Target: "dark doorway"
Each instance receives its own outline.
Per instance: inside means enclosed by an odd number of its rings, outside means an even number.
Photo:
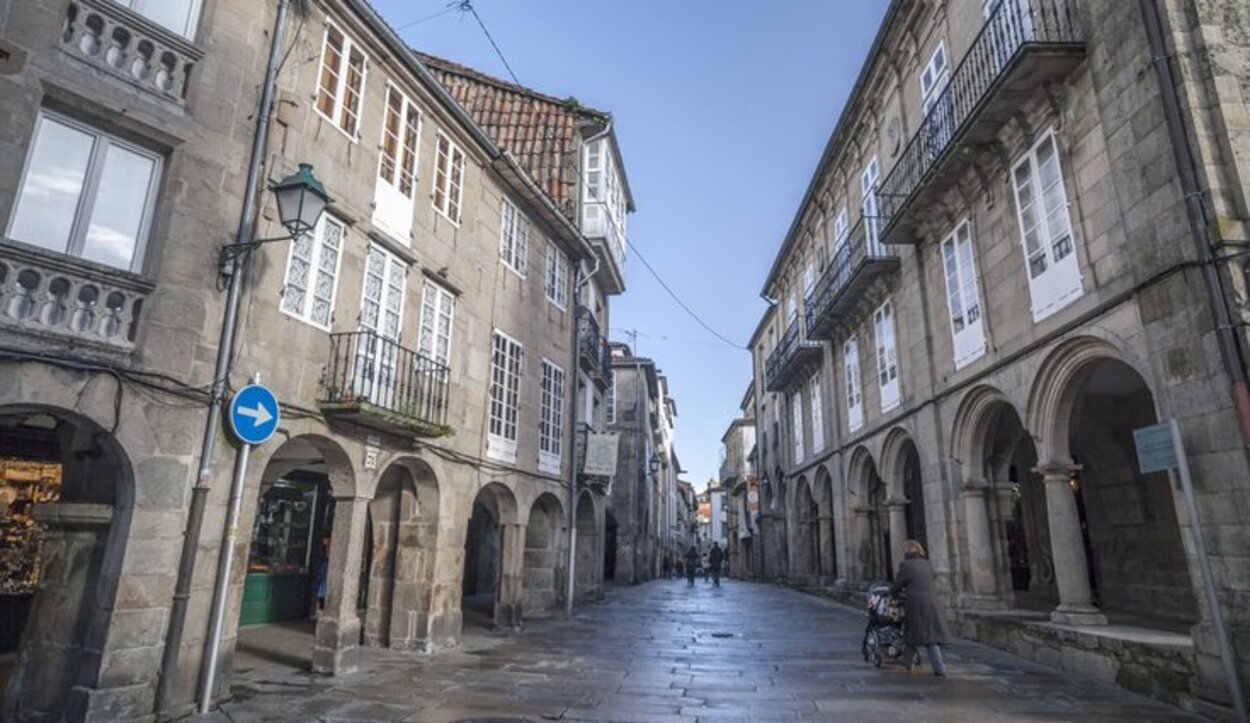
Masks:
[[[500,581],[502,545],[498,520],[489,508],[479,500],[474,503],[466,537],[464,570],[462,588],[464,614],[466,623],[471,622],[488,627],[493,623],[494,607]]]
[[[610,511],[606,513],[604,561],[604,579],[607,581],[614,581],[616,572],[617,538],[617,522]]]

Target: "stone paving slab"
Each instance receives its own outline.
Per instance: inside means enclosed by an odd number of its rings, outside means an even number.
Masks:
[[[509,635],[483,630],[466,630],[460,649],[431,655],[365,648],[359,672],[332,678],[316,676],[293,665],[310,657],[311,638],[296,627],[243,629],[241,637],[249,644],[237,654],[232,700],[201,721],[244,723],[279,721],[393,721],[437,723],[472,721],[598,721],[654,723],[733,723],[740,721],[949,721],[956,723],[988,721],[1190,721],[1202,718],[1111,687],[1102,686],[971,643],[959,642],[947,648],[948,679],[936,679],[923,668],[911,673],[891,664],[876,670],[859,657],[864,616],[838,604],[781,587],[728,581],[721,589],[658,580],[642,586],[610,588],[606,602],[584,607],[572,621],[550,618],[527,620],[524,632]]]

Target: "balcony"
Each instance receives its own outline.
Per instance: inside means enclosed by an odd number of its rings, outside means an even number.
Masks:
[[[599,389],[606,389],[612,378],[611,355],[606,339],[601,335],[599,324],[590,310],[584,307],[578,307],[576,314],[578,329],[578,355],[580,367],[589,373]]]
[[[585,201],[583,232],[599,256],[599,268],[594,278],[605,294],[613,295],[624,293],[624,273],[626,258],[626,241],[623,228],[619,228],[612,220],[613,212],[609,204],[597,201]],[[586,213],[593,207],[597,212]]]
[[[784,392],[821,364],[823,353],[819,343],[807,340],[803,336],[798,319],[795,319],[768,358],[765,367],[765,385],[767,390],[773,392]]]
[[[1084,33],[1074,0],[1003,0],[992,13],[922,123],[877,191],[884,223],[880,240],[886,245],[917,243],[916,230],[928,206],[955,184],[984,148],[994,143],[999,131],[1041,87],[1068,75],[1085,57]]]
[[[852,310],[863,291],[879,278],[898,269],[899,260],[880,243],[871,239],[879,220],[869,217],[862,217],[835,252],[833,259],[807,297],[805,306],[808,334],[811,339],[833,340],[837,334],[838,321]]]
[[[17,242],[3,241],[0,245],[0,329],[13,329],[32,339],[41,350],[60,345],[76,356],[94,356],[96,351],[105,355],[128,354],[134,350],[138,322],[144,300],[154,289],[154,284],[142,276],[65,255],[49,253]]]
[[[449,372],[448,367],[417,352],[404,348],[396,342],[369,331],[330,334],[331,350],[322,397],[318,401],[319,407],[327,417],[351,422],[383,432],[405,436],[439,437],[453,432],[446,424]]]
[[[61,48],[71,56],[153,94],[181,105],[185,102],[188,79],[192,68],[202,58],[202,51],[186,39],[111,0],[72,0],[68,5],[60,42]]]

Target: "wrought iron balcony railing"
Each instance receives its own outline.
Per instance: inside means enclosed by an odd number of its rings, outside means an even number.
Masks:
[[[68,4],[60,42],[61,48],[72,56],[154,94],[180,104],[185,101],[188,78],[192,68],[202,57],[202,51],[186,39],[112,0],[72,0]]]
[[[610,349],[605,338],[601,333],[599,323],[588,308],[579,306],[576,313],[576,319],[578,327],[578,339],[577,343],[579,363],[584,370],[590,373],[593,379],[604,389],[612,378]]]
[[[896,162],[877,189],[883,222],[881,241],[887,244],[910,243],[916,239],[902,231],[911,225],[909,215],[921,190],[941,187],[939,176],[966,168],[967,158],[956,164],[946,163],[963,143],[979,145],[992,141],[999,128],[1017,111],[1021,102],[1052,78],[1070,72],[1083,55],[1085,34],[1075,0],[1000,0]]]
[[[139,318],[144,301],[155,285],[144,277],[66,255],[50,253],[11,241],[0,242],[0,328],[9,327],[51,342],[62,341],[74,351],[89,355],[93,349],[108,352],[129,352],[134,349]]]
[[[348,418],[362,425],[396,433],[409,433],[424,436],[441,436],[452,432],[446,424],[450,370],[447,366],[371,331],[330,334],[331,349],[323,396],[319,401],[322,411],[329,416]]]
[[[797,317],[791,324],[765,363],[765,384],[768,391],[786,391],[806,371],[810,371],[815,365],[819,365],[822,352],[819,343],[807,340],[804,335]]]
[[[878,219],[862,216],[835,251],[832,260],[806,298],[805,311],[808,334],[811,339],[833,339],[838,318],[853,306],[859,290],[875,279],[898,268],[899,259],[874,237],[880,227]]]

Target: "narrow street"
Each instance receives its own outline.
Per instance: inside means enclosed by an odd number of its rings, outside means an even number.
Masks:
[[[314,676],[292,666],[312,640],[304,632],[272,626],[251,628],[238,647],[233,699],[205,721],[520,721],[835,721],[1154,721],[1194,719],[1176,710],[1116,689],[1095,685],[972,643],[960,642],[947,649],[948,679],[935,679],[925,667],[909,674],[897,665],[875,669],[859,656],[864,619],[857,611],[786,588],[728,580],[719,591],[699,580],[693,591],[680,581],[655,581],[638,587],[609,587],[606,602],[585,607],[571,623],[557,619],[528,620],[523,633],[507,636],[467,625],[461,649],[431,656],[365,648],[359,672],[339,677]]]

